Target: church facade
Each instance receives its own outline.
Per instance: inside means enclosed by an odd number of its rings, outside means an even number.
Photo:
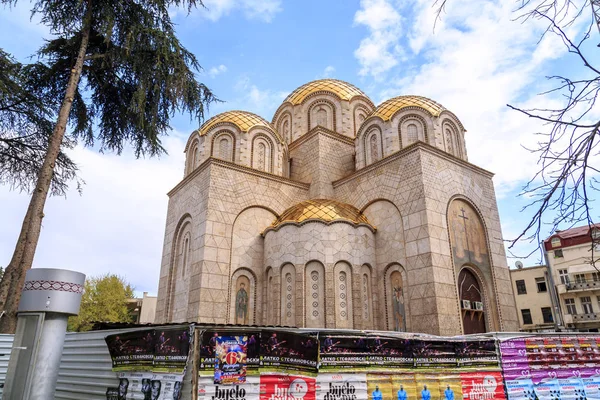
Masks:
[[[191,321],[224,324],[278,325],[321,328],[375,329],[453,335],[493,331],[517,331],[518,323],[491,173],[468,162],[464,136],[465,130],[457,116],[434,101],[420,96],[398,96],[377,106],[358,88],[340,80],[326,79],[307,83],[290,94],[276,111],[271,122],[246,111],[231,111],[216,115],[191,134],[187,144],[184,179],[170,192],[156,314],[157,323]]]

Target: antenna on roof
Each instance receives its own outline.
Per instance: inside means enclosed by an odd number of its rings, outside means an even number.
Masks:
[[[515,265],[517,269],[522,269],[523,267],[523,263],[521,261],[517,261],[516,260]]]

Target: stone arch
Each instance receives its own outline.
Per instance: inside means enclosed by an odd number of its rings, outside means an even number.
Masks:
[[[484,278],[478,268],[473,265],[465,265],[460,268],[457,278],[458,298],[460,303],[462,328],[464,334],[479,333],[490,332],[490,312],[489,297]],[[478,310],[472,311],[463,307],[462,302],[463,299],[471,302],[470,307],[472,309],[476,308],[472,301],[479,301],[484,305],[481,314]],[[469,281],[469,274],[476,283],[475,288]]]
[[[370,112],[368,108],[362,104],[359,103],[354,107],[353,112],[354,134],[355,138],[358,134],[358,132],[362,124],[367,118]]]
[[[229,131],[223,130],[215,133],[212,138],[211,143],[211,155],[212,157],[221,159],[226,161],[235,162],[235,152],[236,144],[235,135]]]
[[[286,144],[289,144],[294,141],[293,133],[292,128],[293,127],[292,122],[292,114],[288,111],[283,111],[279,117],[278,124],[278,131],[280,135],[283,139]]]
[[[415,114],[408,114],[401,118],[398,124],[398,131],[400,148],[406,147],[417,141],[422,141],[429,144],[429,137],[426,120],[422,116]],[[416,131],[414,132],[415,138],[410,138],[410,127],[412,126],[416,127]]]
[[[410,331],[410,308],[407,302],[408,298],[407,294],[408,283],[406,271],[399,263],[392,263],[386,267],[384,275],[384,289],[386,312],[386,322],[387,330],[407,332]]]
[[[188,174],[192,172],[196,167],[198,167],[200,159],[200,150],[199,139],[195,138],[192,142],[189,149],[188,160]]]
[[[335,328],[352,329],[354,325],[353,316],[353,280],[352,269],[349,263],[345,261],[338,261],[334,267],[334,293],[335,315]]]
[[[360,269],[360,318],[362,330],[373,326],[374,319],[373,316],[372,273],[372,267],[368,264],[363,264]]]
[[[258,133],[254,135],[252,140],[251,163],[252,168],[265,172],[273,173],[273,161],[274,145],[272,140],[266,134]]]
[[[366,165],[372,164],[384,158],[383,151],[382,133],[380,127],[376,125],[370,127],[364,136],[364,148]]]
[[[458,276],[463,267],[468,267],[474,273],[483,289],[486,308],[489,312],[486,316],[486,330],[492,331],[501,329],[500,324],[500,308],[497,297],[495,295],[496,280],[491,256],[489,240],[486,223],[481,212],[473,201],[462,195],[455,195],[448,201],[446,213],[449,246],[457,297],[457,308],[461,311],[460,297],[458,286]]]
[[[230,286],[234,290],[231,290],[230,309],[230,323],[242,325],[250,325],[255,323],[256,311],[256,284],[257,280],[255,274],[250,270],[246,268],[238,268],[231,277]]]
[[[460,136],[459,131],[455,123],[451,119],[447,118],[443,120],[441,125],[442,129],[442,136],[444,139],[444,145],[445,151],[455,156],[455,157],[463,159],[464,158],[463,151],[463,142]]]
[[[175,229],[171,250],[171,256],[167,284],[167,291],[165,311],[166,317],[166,322],[172,322],[177,318],[175,311],[175,304],[179,298],[186,295],[187,286],[183,274],[177,272],[188,267],[191,253],[191,235],[192,219],[190,215],[186,213],[180,219]],[[188,265],[182,265],[184,258]],[[185,245],[186,241],[187,238],[187,250]],[[183,254],[186,249],[188,254]]]
[[[305,311],[305,327],[310,328],[316,328],[325,327],[326,306],[325,303],[325,272],[324,265],[318,261],[314,260],[308,262],[305,267],[305,303],[304,307]]]
[[[310,130],[317,126],[322,126],[327,129],[337,132],[337,118],[336,107],[334,103],[325,99],[319,99],[310,104],[307,117],[308,125],[309,130]]]
[[[296,326],[296,295],[297,291],[296,274],[296,270],[294,265],[290,263],[285,263],[281,269],[281,307],[280,311],[281,319],[281,325],[288,326]]]

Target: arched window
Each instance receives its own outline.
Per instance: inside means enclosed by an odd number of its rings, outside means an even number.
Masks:
[[[371,163],[373,163],[379,161],[380,157],[379,152],[379,146],[377,134],[373,134],[370,139],[370,145]]]
[[[461,306],[464,334],[486,333],[486,317],[484,307],[484,301],[482,291],[478,280],[473,272],[467,268],[463,268],[460,272],[458,276],[459,297]]]
[[[267,272],[267,276],[266,301],[266,314],[264,318],[266,319],[266,324],[275,325],[274,318],[275,318],[274,311],[275,308],[273,292],[274,292],[273,277],[273,272],[271,267],[269,267]]]
[[[229,139],[226,137],[224,137],[220,139],[219,144],[219,150],[218,157],[221,159],[225,160],[230,161],[230,155],[231,153]]]
[[[186,271],[188,267],[189,251],[189,233],[185,236],[183,249],[182,260],[182,277],[185,277]]]
[[[266,162],[265,163],[266,152],[266,148],[265,143],[262,142],[258,143],[256,154],[257,160],[256,168],[262,171],[264,171]]]
[[[445,131],[446,147],[446,151],[449,153],[454,155],[454,149],[452,135],[453,137],[452,132],[450,128],[446,128]]]
[[[193,156],[192,169],[194,169],[198,166],[199,156],[199,148],[197,144],[194,147],[193,152]]]
[[[457,132],[455,132],[454,139],[455,139],[454,143],[455,143],[456,152],[456,156],[460,158],[463,158],[463,148],[462,143],[460,139],[460,134]]]
[[[419,140],[418,129],[416,124],[412,123],[407,126],[407,145],[414,143]]]
[[[352,285],[352,275],[350,266],[344,262],[339,262],[334,266],[335,286],[336,326],[338,328],[345,328],[349,329],[353,328]]]
[[[305,277],[306,284],[305,285],[305,308],[306,312],[305,319],[305,326],[310,328],[325,327],[325,302],[324,279],[324,268],[322,264],[316,261],[313,261],[306,264]]]
[[[295,304],[296,284],[296,276],[295,267],[291,264],[286,264],[281,271],[281,324],[285,326],[296,326]]]
[[[254,139],[252,146],[252,167],[258,170],[267,172],[271,172],[272,155],[271,148],[271,144],[267,142],[264,136],[259,136]]]
[[[361,313],[363,324],[362,328],[366,328],[372,320],[372,309],[371,300],[372,296],[371,291],[371,273],[370,269],[367,265],[363,265],[361,269]]]
[[[290,131],[289,120],[286,118],[283,123],[282,130],[283,135],[285,142],[289,144],[291,141],[290,135]]]
[[[316,112],[316,125],[318,126],[327,127],[328,125],[328,119],[327,110],[323,107],[319,107]]]
[[[187,288],[188,282],[184,279],[189,262],[190,257],[191,239],[191,218],[187,215],[181,219],[174,234],[173,240],[172,255],[168,278],[167,287],[166,306],[165,304],[166,315],[165,322],[173,322],[177,320],[183,320],[185,316],[178,313],[181,310],[176,310],[175,304],[179,304],[181,297],[187,296]]]

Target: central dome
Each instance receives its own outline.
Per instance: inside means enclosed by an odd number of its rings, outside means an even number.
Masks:
[[[395,113],[405,108],[412,107],[417,107],[425,110],[435,117],[438,117],[445,108],[440,104],[426,97],[410,95],[403,96],[400,96],[389,99],[379,105],[371,116],[378,116],[384,121],[388,121],[393,117]]]
[[[344,81],[333,79],[323,79],[310,82],[299,87],[290,94],[284,101],[284,103],[288,102],[294,105],[300,104],[309,96],[318,92],[329,92],[334,94],[342,100],[348,101],[357,96],[368,98],[360,89]]]
[[[291,222],[300,223],[307,220],[319,220],[329,222],[338,220],[350,222],[354,224],[366,224],[372,227],[365,215],[360,212],[357,208],[349,204],[327,199],[314,199],[305,201],[293,206],[282,213],[280,217],[273,222],[272,227],[276,227],[286,222]]]

